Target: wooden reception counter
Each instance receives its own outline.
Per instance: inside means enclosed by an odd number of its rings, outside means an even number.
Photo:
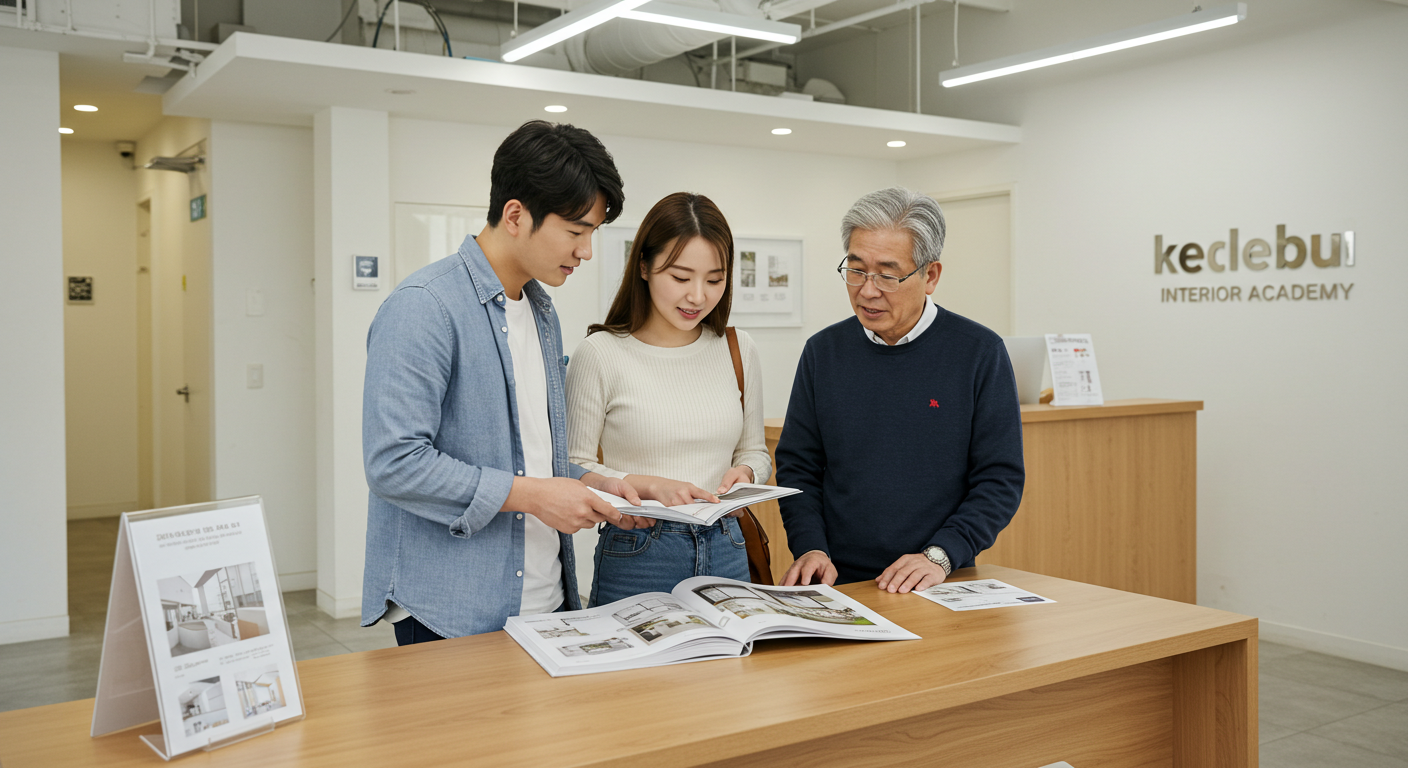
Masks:
[[[1002,565],[1121,590],[1192,603],[1196,601],[1196,412],[1203,408],[1202,401],[1135,399],[1108,402],[1102,406],[1021,405],[1027,478],[1023,501],[1012,523],[978,562]],[[792,563],[776,502],[754,507],[772,542],[773,572],[778,579]],[[768,419],[766,426],[768,448],[774,452],[783,427],[783,419]]]
[[[308,717],[225,749],[178,758],[182,766],[338,768],[367,765],[454,765],[538,768],[560,766],[630,768],[790,766],[835,767],[1033,768],[1064,760],[1079,768],[1254,768],[1257,764],[1257,621],[1253,618],[984,564],[952,575],[954,581],[995,577],[1058,602],[958,613],[916,596],[881,593],[869,582],[839,588],[924,639],[870,643],[821,640],[764,640],[750,657],[553,680],[503,632],[301,662],[298,667]],[[0,714],[0,763],[9,768],[160,766],[163,761],[136,738],[144,727],[94,739],[87,737],[94,702],[86,700]]]

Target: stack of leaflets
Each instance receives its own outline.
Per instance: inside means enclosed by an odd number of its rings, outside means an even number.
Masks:
[[[818,637],[863,640],[921,639],[829,586],[766,587],[717,577],[703,576],[683,580],[670,593],[656,592],[646,593],[592,609],[509,618],[505,630],[553,677],[639,668],[750,655],[755,639]]]
[[[667,506],[652,500],[645,501],[639,506],[632,505],[623,498],[594,489],[595,493],[624,514],[692,524],[710,525],[731,512],[756,503],[772,500],[803,492],[796,489],[754,484],[738,483],[727,493],[718,496],[720,503],[699,502],[690,504]]]

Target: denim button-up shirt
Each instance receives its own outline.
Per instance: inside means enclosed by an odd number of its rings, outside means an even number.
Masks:
[[[476,241],[470,236],[456,253],[408,276],[382,304],[370,328],[364,393],[363,444],[365,470],[370,490],[361,624],[372,625],[385,613],[389,600],[403,607],[430,630],[451,637],[495,631],[520,610],[525,534],[523,515],[500,512],[515,478],[525,470],[502,286]],[[555,476],[580,478],[586,471],[567,461],[564,371],[560,326],[549,295],[535,280],[523,287],[533,309],[544,357]],[[571,536],[558,534],[567,608],[580,608]]]

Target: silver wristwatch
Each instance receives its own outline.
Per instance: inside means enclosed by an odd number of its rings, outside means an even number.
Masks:
[[[924,556],[932,562],[942,568],[947,576],[950,575],[953,569],[953,565],[947,553],[940,547],[936,545],[931,545],[923,550]]]

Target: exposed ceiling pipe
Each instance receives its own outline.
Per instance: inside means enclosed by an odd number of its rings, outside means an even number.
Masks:
[[[824,25],[805,30],[801,37],[804,39],[850,27],[858,27],[866,21],[924,5],[936,0],[904,0],[895,4]],[[1004,13],[1011,11],[1011,0],[961,0],[961,4],[966,8],[974,8],[988,11]],[[764,43],[737,53],[739,58],[745,58],[766,52],[783,46],[775,43]],[[785,14],[781,12],[775,13],[774,18],[781,20],[802,12],[788,10]],[[716,57],[709,62],[715,64],[723,63],[729,59]],[[774,5],[774,11],[778,11],[787,4]],[[954,3],[955,7],[960,4],[959,0],[944,0]],[[1408,0],[1401,0],[1407,5]]]
[[[903,0],[900,2],[811,29],[804,30],[801,37],[807,39],[838,30],[856,26],[873,19],[914,8],[936,0]],[[783,46],[777,43],[764,43],[738,52],[738,58],[748,58]],[[721,63],[729,59],[723,58],[710,63]]]
[[[623,75],[729,37],[721,34],[626,19],[616,19],[563,43],[568,58],[576,70],[610,75]],[[792,0],[774,5],[768,15],[752,0],[671,0],[703,8],[758,18],[783,18],[780,14],[795,15],[827,4],[834,0]]]

